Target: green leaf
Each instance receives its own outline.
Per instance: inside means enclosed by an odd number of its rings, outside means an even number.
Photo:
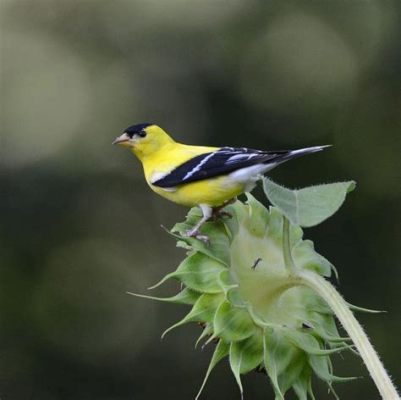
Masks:
[[[304,368],[301,372],[299,378],[294,382],[293,387],[294,391],[298,397],[299,400],[307,400],[308,398],[308,392],[313,400],[314,399],[313,394],[311,390],[311,369],[309,368]]]
[[[245,307],[246,305],[246,301],[242,298],[241,293],[241,292],[238,286],[234,288],[233,288],[227,292],[226,298],[233,306],[238,307]]]
[[[269,223],[269,228],[268,233],[269,237],[273,237],[279,240],[281,245],[281,243],[283,234],[283,215],[279,208],[270,206],[269,209],[269,216],[270,214]],[[290,226],[291,232],[291,240],[293,240],[293,231],[292,233],[293,226]],[[301,236],[302,238],[302,234],[301,232]]]
[[[232,204],[228,205],[224,210],[230,213],[234,218],[228,218],[224,219],[224,224],[231,240],[237,234],[239,226],[242,222],[244,218],[247,218],[247,206],[242,203],[242,202],[238,200]]]
[[[241,357],[238,356],[238,354],[232,354],[237,351],[233,349],[233,343],[231,343],[230,350],[230,355],[229,359],[230,367],[233,373],[241,393],[241,400],[243,397],[243,389],[240,375],[241,365]]]
[[[224,296],[221,294],[203,294],[197,301],[188,315],[191,321],[202,322],[207,322],[211,323],[213,321],[216,311],[223,300]]]
[[[283,399],[285,394],[300,377],[305,368],[309,368],[306,364],[306,358],[304,352],[293,345],[283,336],[281,329],[275,329],[266,330],[264,338],[264,361],[267,372],[271,380],[277,399]]]
[[[238,288],[238,284],[233,282],[229,269],[226,269],[220,273],[217,278],[217,281],[219,285],[225,294],[228,296],[229,292],[234,289]]]
[[[330,277],[333,267],[329,261],[314,250],[314,245],[312,241],[308,240],[299,241],[293,248],[292,251],[293,258],[296,259],[296,263],[297,267],[312,270],[325,277]]]
[[[218,293],[222,291],[221,283],[219,281],[219,277],[222,272],[227,270],[223,264],[201,253],[198,252],[188,257],[181,263],[176,271],[172,275],[173,277],[178,279],[189,288],[204,293]]]
[[[227,283],[220,277],[223,272],[227,271],[227,268],[220,262],[213,258],[211,258],[200,252],[196,252],[182,261],[177,270],[164,276],[162,280],[149,288],[149,289],[153,289],[161,285],[169,279],[176,279],[180,281],[188,287],[196,291],[206,293],[218,293],[223,291],[223,287]]]
[[[228,355],[229,351],[229,345],[227,344],[222,340],[220,340],[216,346],[214,353],[211,360],[203,382],[199,391],[195,399],[196,400],[198,400],[211,373],[213,369],[221,359]]]
[[[341,377],[335,376],[331,373],[331,369],[330,358],[325,356],[311,355],[309,357],[309,364],[317,376],[324,381],[328,382],[329,384],[332,382],[344,382],[354,380],[358,378],[354,377]]]
[[[317,315],[321,314],[330,316],[334,315],[332,310],[325,301],[325,300],[318,296],[316,294],[312,289],[305,288],[303,295],[303,302],[305,310],[309,313],[313,313]]]
[[[157,296],[151,296],[129,292],[127,294],[137,297],[164,302],[180,304],[184,304],[193,305],[197,300],[201,294],[185,287],[184,289],[174,296],[165,298],[155,297]]]
[[[319,341],[313,335],[306,332],[301,332],[296,330],[292,328],[283,328],[282,330],[283,334],[288,340],[292,344],[309,354],[322,356],[331,354],[348,348],[348,346],[344,347],[338,347],[330,349],[322,349]]]
[[[237,342],[233,342],[230,347],[230,363],[235,365],[239,365],[239,373],[244,374],[253,370],[263,363],[263,337],[261,333],[255,332],[252,336],[242,341]]]
[[[213,335],[213,328],[212,324],[208,324],[204,325],[201,335],[198,338],[195,344],[195,349],[199,344],[200,342],[208,337]]]
[[[282,392],[284,393],[290,389],[300,377],[302,372],[306,369],[311,369],[307,364],[306,358],[304,354],[298,351],[293,358],[290,366],[286,368],[286,370],[281,373],[278,378],[278,382]]]
[[[303,227],[310,227],[320,223],[334,214],[340,207],[344,201],[347,193],[351,191],[355,188],[355,181],[342,182],[313,186],[297,190],[291,190],[281,186],[264,177],[263,183],[264,191],[270,202],[281,210],[286,217],[290,220],[292,224],[299,225]]]
[[[229,267],[230,257],[229,250],[230,242],[223,219],[206,223],[201,227],[202,234],[209,236],[209,242],[207,243],[195,238],[185,236],[187,231],[195,225],[201,217],[201,212],[198,207],[194,207],[190,211],[185,222],[179,223],[176,224],[169,233],[177,239],[185,243],[193,249],[221,262],[225,265]]]
[[[250,233],[258,237],[263,237],[265,234],[268,227],[269,213],[265,206],[253,197],[250,193],[246,193],[247,199],[247,203],[249,207],[249,216],[246,221],[246,225]]]
[[[215,335],[221,337],[227,342],[244,340],[255,332],[255,326],[248,312],[244,309],[233,307],[228,301],[224,301],[219,307],[216,312],[215,317],[213,322]]]
[[[376,314],[377,313],[385,313],[388,311],[382,310],[375,310],[361,307],[353,305],[354,304],[348,303],[347,304],[348,306],[351,310],[359,312],[372,313]]]
[[[347,344],[345,343],[352,340],[348,337],[341,337],[337,331],[334,336],[332,332],[327,332],[324,327],[320,325],[316,322],[315,324],[314,320],[310,321],[313,327],[307,330],[313,335],[319,339],[321,339],[327,344],[332,347],[338,346],[336,345],[344,346]]]
[[[266,330],[264,335],[263,342],[264,364],[267,373],[272,383],[276,398],[276,400],[284,400],[284,395],[281,390],[278,381],[279,371],[279,367],[276,362],[281,360],[275,356],[276,348],[279,348],[278,337],[275,335],[273,330]]]
[[[308,388],[306,383],[302,380],[299,380],[294,383],[293,388],[298,398],[298,400],[307,400]]]
[[[192,322],[206,322],[210,323],[213,321],[216,311],[221,303],[224,299],[224,296],[221,294],[202,294],[199,298],[194,305],[190,312],[181,320],[164,331],[162,335],[162,339],[169,332],[174,329],[187,323]]]

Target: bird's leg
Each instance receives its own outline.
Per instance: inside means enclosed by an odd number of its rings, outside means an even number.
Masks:
[[[202,217],[194,227],[186,232],[186,236],[189,237],[194,237],[207,243],[209,242],[209,239],[207,235],[204,235],[200,234],[200,229],[203,224],[211,218],[213,210],[210,206],[204,204],[200,204],[202,205],[199,205],[202,211],[203,215]]]
[[[223,210],[226,206],[235,202],[236,200],[235,198],[227,201],[222,205],[218,207],[214,207],[212,213],[212,217],[215,221],[216,220],[220,217],[224,217],[232,218],[232,214],[228,212]]]

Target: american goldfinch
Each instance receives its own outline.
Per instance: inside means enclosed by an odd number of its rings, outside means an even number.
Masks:
[[[128,127],[113,143],[130,148],[142,163],[146,180],[151,189],[158,194],[176,203],[189,207],[198,206],[202,209],[203,216],[195,226],[186,233],[190,237],[196,237],[203,240],[208,240],[205,236],[200,234],[200,227],[213,216],[225,213],[221,211],[224,206],[241,193],[251,191],[263,174],[285,161],[307,154],[320,151],[328,146],[319,146],[293,150],[267,151],[244,148],[195,146],[187,145],[176,142],[159,126],[148,122]]]

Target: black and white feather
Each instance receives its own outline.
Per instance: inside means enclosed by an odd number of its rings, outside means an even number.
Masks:
[[[216,151],[199,155],[185,162],[177,167],[169,173],[152,182],[153,185],[163,188],[172,188],[184,184],[220,176],[232,174],[234,179],[246,181],[254,176],[260,175],[280,164],[290,159],[298,157],[303,155],[320,151],[329,146],[316,146],[297,150],[265,151],[243,148],[224,147]]]

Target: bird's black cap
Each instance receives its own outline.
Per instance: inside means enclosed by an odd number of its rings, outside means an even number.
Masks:
[[[134,134],[139,134],[144,131],[143,130],[149,126],[154,125],[151,123],[143,123],[139,124],[133,125],[127,128],[124,132],[126,133],[132,138]]]

